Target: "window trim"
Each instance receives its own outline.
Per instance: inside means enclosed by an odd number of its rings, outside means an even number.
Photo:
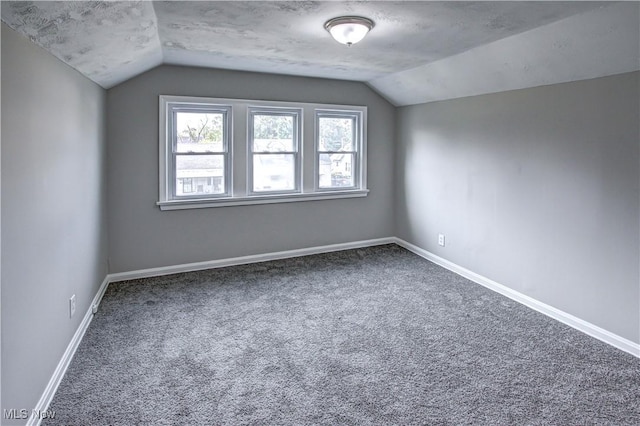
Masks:
[[[160,96],[160,126],[159,149],[160,154],[159,193],[159,202],[199,200],[206,198],[198,195],[177,195],[177,184],[176,159],[178,155],[192,156],[203,155],[223,155],[224,171],[223,175],[224,191],[218,194],[206,194],[208,199],[226,199],[232,196],[233,185],[231,164],[233,145],[233,123],[233,111],[231,105],[215,102],[203,102],[205,98],[195,98]],[[211,153],[177,153],[177,134],[174,130],[176,121],[176,113],[185,111],[223,113],[223,151]],[[198,99],[195,103],[189,99]]]
[[[170,95],[159,95],[159,198],[156,204],[163,210],[172,210],[264,204],[364,197],[368,195],[366,174],[367,158],[366,148],[367,106],[361,106],[292,102],[180,96]],[[213,105],[229,107],[228,123],[227,162],[225,180],[227,187],[227,194],[208,194],[202,196],[170,198],[170,183],[167,172],[171,159],[168,152],[167,137],[170,131],[167,109],[170,103],[185,103],[207,107]],[[249,112],[252,107],[258,110],[300,110],[299,125],[298,153],[299,159],[298,192],[252,192],[252,183],[249,179],[251,166],[248,162],[251,158],[249,147]],[[362,133],[358,162],[354,167],[359,167],[358,172],[359,186],[347,188],[318,188],[317,155],[316,110],[325,110],[337,112],[351,112],[358,111],[361,115],[360,129]]]
[[[272,194],[296,194],[302,192],[302,185],[303,129],[303,110],[300,108],[292,108],[272,107],[264,106],[260,107],[254,106],[249,106],[247,112],[247,188],[246,190],[247,196],[260,196]],[[264,154],[275,155],[279,154],[290,155],[294,155],[295,159],[294,164],[294,188],[290,190],[256,191],[253,187],[253,181],[254,173],[253,160],[256,155]],[[256,115],[290,116],[294,117],[293,124],[294,151],[272,152],[255,152],[253,149],[254,135],[253,131],[254,125],[253,117]]]
[[[157,205],[163,210],[175,210],[218,207],[238,206],[268,204],[325,200],[366,197],[370,191],[367,189],[358,190],[309,193],[283,194],[259,196],[248,196],[231,198],[179,200],[172,201],[158,202]]]
[[[335,191],[339,192],[363,188],[362,181],[365,178],[364,187],[366,187],[366,174],[361,169],[365,167],[365,161],[360,162],[360,156],[363,155],[365,137],[364,133],[366,126],[363,125],[365,112],[364,111],[316,108],[314,115],[314,125],[315,131],[314,138],[315,170],[314,183],[315,191]],[[319,122],[322,117],[349,118],[353,118],[354,122],[353,135],[353,139],[354,151],[320,151]],[[353,155],[354,160],[351,167],[354,185],[347,187],[320,187],[320,154],[339,154],[343,152]]]

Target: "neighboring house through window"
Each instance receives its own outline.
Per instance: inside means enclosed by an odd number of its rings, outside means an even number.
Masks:
[[[319,169],[318,184],[319,189],[343,190],[342,189],[359,187],[359,173],[353,173],[353,165],[359,164],[359,146],[362,140],[361,131],[362,112],[358,111],[345,111],[319,110],[316,113],[318,171]]]
[[[301,129],[300,122],[301,110],[291,110],[268,108],[249,108],[249,155],[250,193],[300,192],[300,165],[299,144]]]

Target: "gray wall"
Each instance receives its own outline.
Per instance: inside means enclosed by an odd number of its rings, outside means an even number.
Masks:
[[[398,114],[396,230],[399,237],[468,269],[635,342],[640,342],[640,247],[639,94],[639,76],[637,72],[610,77],[400,108]],[[446,247],[437,246],[437,233],[446,234]]]
[[[480,274],[636,342],[640,342],[640,196],[639,73],[396,109],[361,83],[168,66],[162,66],[111,89],[107,93],[2,24],[2,162],[1,167],[2,409],[30,409],[36,404],[107,271],[107,255],[115,272],[384,237],[395,235]],[[163,94],[365,105],[369,107],[369,196],[365,198],[160,212],[156,205],[158,190],[158,97]],[[75,292],[79,302],[75,318],[68,319],[68,299]],[[448,244],[443,249],[436,244],[438,232],[446,234]]]
[[[286,250],[393,236],[394,107],[362,83],[174,66],[162,66],[108,90],[108,199],[111,272],[129,271],[147,268]],[[368,182],[371,192],[366,198],[297,202],[293,203],[171,211],[160,211],[156,204],[158,200],[158,98],[160,94],[268,100],[368,105]]]
[[[2,101],[1,227],[2,339],[2,409],[33,409],[38,401],[107,272],[105,137],[106,94],[104,90],[15,32],[2,24]],[[70,320],[68,298],[75,293],[77,298],[77,312]],[[12,424],[5,419],[1,424]]]

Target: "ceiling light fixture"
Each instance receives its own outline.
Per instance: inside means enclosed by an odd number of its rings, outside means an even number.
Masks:
[[[324,24],[325,29],[330,33],[335,40],[350,47],[352,45],[362,40],[366,35],[375,25],[373,21],[367,18],[355,16],[345,16],[331,19]]]

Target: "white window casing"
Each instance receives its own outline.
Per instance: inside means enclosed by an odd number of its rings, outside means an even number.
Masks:
[[[315,136],[314,134],[316,168],[315,185],[316,191],[341,191],[362,188],[361,182],[365,179],[364,161],[360,161],[364,151],[365,130],[364,121],[365,111],[326,109],[316,109],[315,114]],[[328,122],[342,123],[349,124],[348,128],[338,129],[349,131],[343,133],[339,132],[333,132],[334,140],[339,145],[331,147],[326,143],[323,130]]]
[[[300,143],[302,139],[302,109],[297,109],[266,107],[248,107],[248,146],[247,151],[248,195],[283,194],[301,193],[302,184],[301,179],[301,161],[302,153],[300,147]],[[276,134],[274,138],[266,139],[259,138],[258,130],[255,125],[257,118],[268,118],[283,122],[289,118],[291,122],[291,134],[282,139]],[[277,163],[284,158],[292,158],[290,176],[282,176],[281,172],[286,171],[288,164],[284,165],[285,170]],[[266,177],[270,172],[273,177],[268,183],[266,178],[262,179],[263,185],[256,185],[256,180],[260,181],[258,177]],[[278,130],[282,131],[282,125]],[[262,163],[267,160],[267,164]],[[257,170],[260,166],[261,170]]]
[[[157,205],[163,210],[202,208],[360,197],[367,197],[366,151],[367,107],[357,106],[176,96],[161,95],[159,99],[159,198]],[[331,129],[335,122],[341,129]],[[323,133],[323,144],[318,140]]]

